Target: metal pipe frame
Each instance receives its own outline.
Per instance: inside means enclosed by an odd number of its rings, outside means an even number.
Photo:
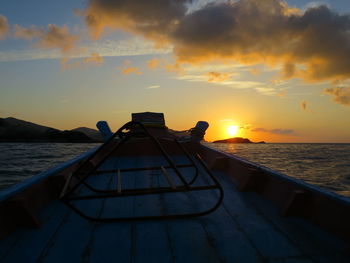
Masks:
[[[198,154],[196,156],[197,160],[211,179],[213,184],[209,183],[204,186],[192,186],[199,176],[199,169],[196,163],[183,145],[179,141],[175,140],[174,141],[190,161],[190,164],[176,165],[156,138],[149,133],[142,123],[134,122],[129,122],[124,125],[106,142],[91,156],[72,173],[64,186],[60,196],[60,200],[82,217],[89,220],[97,222],[112,222],[138,220],[153,220],[176,219],[186,218],[205,215],[214,211],[219,207],[223,199],[224,192],[220,183],[212,173]],[[158,195],[182,192],[201,191],[208,191],[219,190],[219,196],[215,205],[203,211],[191,213],[187,213],[171,214],[155,216],[111,217],[107,218],[92,217],[87,215],[73,204],[74,201],[122,197],[159,194]],[[159,150],[168,163],[168,166],[155,166],[140,168],[133,168],[110,170],[97,170],[102,164],[111,154],[116,152],[120,147],[130,139],[135,136],[137,137],[141,136],[150,138],[151,140]],[[147,170],[161,170],[171,187],[160,187],[128,189],[122,190],[121,183],[121,172],[131,172],[144,171]],[[90,176],[103,173],[114,173],[117,177],[117,186],[115,190],[104,190],[98,189],[85,182]],[[89,165],[94,158],[111,144],[117,135],[121,140],[104,156],[88,171],[84,170],[84,166]],[[178,168],[186,168],[194,168],[196,173],[189,183],[180,172]],[[78,196],[74,193],[81,184],[98,194]],[[181,185],[176,185],[165,170],[171,168],[182,183]],[[134,128],[141,128],[142,132],[134,132]],[[73,177],[79,180],[71,186]],[[127,133],[123,130],[130,130]]]

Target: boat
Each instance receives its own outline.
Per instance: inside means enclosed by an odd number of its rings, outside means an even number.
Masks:
[[[202,142],[208,123],[201,121],[185,135],[180,135],[166,127],[163,114],[146,112],[132,115],[132,119],[113,134],[105,121],[97,124],[105,140],[103,144],[73,159],[0,192],[0,262],[143,262],[340,262],[350,262],[350,203],[348,199],[230,154],[212,148]]]

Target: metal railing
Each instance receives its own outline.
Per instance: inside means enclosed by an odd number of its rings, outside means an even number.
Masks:
[[[100,222],[109,222],[139,220],[156,220],[186,218],[197,216],[201,216],[212,212],[219,207],[223,199],[223,190],[219,182],[198,154],[196,154],[194,159],[181,142],[174,139],[173,141],[189,162],[188,164],[176,165],[159,141],[146,129],[142,123],[136,122],[129,122],[124,125],[92,155],[86,160],[72,173],[68,177],[60,195],[60,199],[69,207],[81,216],[89,220]],[[175,193],[180,193],[199,192],[202,191],[219,191],[215,204],[202,211],[164,214],[160,215],[149,215],[133,216],[95,217],[85,214],[73,201],[87,201],[97,199],[106,199],[131,196],[154,195],[159,195]],[[117,152],[122,146],[135,137],[139,137],[148,138],[158,150],[160,154],[166,161],[167,165],[140,167],[136,167],[119,169],[100,170],[101,165],[113,154]],[[138,172],[156,170],[160,171],[169,186],[163,186],[143,188],[123,189],[122,180],[123,173],[128,172]],[[116,176],[116,182],[115,189],[99,189],[87,182],[88,177],[110,173]],[[180,168],[194,168],[194,176],[189,180],[181,173]],[[200,166],[210,180],[202,180],[206,185],[194,185],[201,174]],[[94,193],[91,194],[80,194],[79,189],[84,186]],[[171,170],[173,175],[169,174],[168,170]],[[115,140],[116,136],[120,139]]]

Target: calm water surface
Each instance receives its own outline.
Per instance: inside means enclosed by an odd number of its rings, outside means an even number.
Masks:
[[[238,156],[307,182],[321,187],[345,196],[350,197],[350,144],[275,144],[271,143],[265,144],[218,144],[208,143],[209,146]],[[44,143],[0,143],[0,189],[3,189],[24,179],[37,174],[74,157],[98,145],[98,144],[45,143]]]
[[[73,158],[78,155],[98,145],[99,144],[91,144],[87,143],[83,144],[71,143],[0,143],[0,189],[3,189],[9,186],[48,169]]]
[[[344,196],[350,197],[350,144],[293,144],[289,143],[245,144],[208,143],[209,146],[238,156],[248,160],[262,165],[272,169],[321,187]]]

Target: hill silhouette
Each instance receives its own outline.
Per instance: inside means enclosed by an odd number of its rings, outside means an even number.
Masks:
[[[83,127],[72,130],[61,130],[45,126],[40,125],[22,120],[10,117],[8,118],[0,118],[0,142],[46,142],[79,143],[87,143],[98,142],[103,141],[94,136],[88,136],[93,134],[93,129]],[[95,135],[99,131],[95,130],[96,131]]]

